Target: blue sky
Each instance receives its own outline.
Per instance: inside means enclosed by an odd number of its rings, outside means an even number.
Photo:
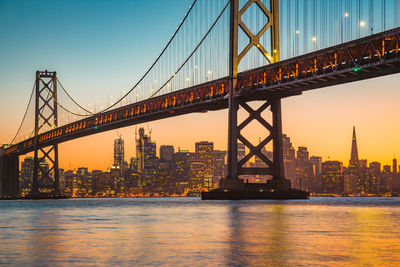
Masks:
[[[191,1],[164,1],[160,0],[150,1],[96,1],[92,0],[86,1],[45,1],[20,0],[16,1],[0,0],[0,75],[1,105],[7,106],[1,110],[13,110],[16,120],[22,117],[23,107],[28,100],[34,80],[35,71],[47,69],[53,71],[57,71],[59,78],[70,92],[74,96],[83,103],[92,102],[94,93],[101,100],[111,95],[118,95],[124,90],[128,89],[145,70],[161,50],[187,10]],[[17,104],[19,109],[13,109]]]

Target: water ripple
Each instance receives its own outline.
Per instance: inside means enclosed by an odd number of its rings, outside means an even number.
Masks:
[[[198,198],[164,198],[138,199],[75,199],[51,201],[0,201],[0,265],[21,266],[80,266],[84,265],[99,266],[173,265],[184,266],[333,266],[400,266],[400,198],[313,198],[309,200],[277,201],[272,200],[240,201],[202,201]]]

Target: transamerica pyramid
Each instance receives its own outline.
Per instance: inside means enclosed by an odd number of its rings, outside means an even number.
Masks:
[[[359,159],[358,154],[357,143],[355,130],[355,126],[353,126],[353,130],[352,141],[351,155],[349,167],[358,167]]]

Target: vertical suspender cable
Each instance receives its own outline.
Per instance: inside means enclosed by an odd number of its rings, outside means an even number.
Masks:
[[[208,50],[208,58],[209,58],[208,60],[210,65],[209,67],[210,71],[214,71],[212,67],[212,62],[211,51],[211,47],[210,40],[207,44],[209,52]],[[212,11],[210,1],[206,2],[208,3],[207,14],[208,12],[208,20],[210,20],[212,16],[212,12],[210,11]],[[210,78],[211,80],[211,77]]]
[[[360,38],[361,34],[360,24],[361,18],[360,13],[361,13],[360,11],[361,5],[360,1],[362,0],[357,0],[357,24],[358,34],[358,38]]]
[[[394,14],[395,22],[395,27],[399,27],[399,16],[398,18],[399,14],[398,15],[399,7],[399,1],[395,0]]]
[[[298,32],[299,28],[299,0],[296,0],[296,2],[295,17],[295,37],[294,41],[295,43],[294,45],[293,56],[297,56],[299,53],[299,33],[301,32]]]
[[[350,10],[350,24],[349,22],[350,26],[350,37],[348,41],[349,41],[354,38],[353,33],[354,16],[353,7],[353,2],[350,0],[349,0]]]
[[[386,0],[383,0],[383,17],[382,15],[383,21],[383,31],[387,30],[386,29]]]
[[[383,0],[382,6],[379,8],[382,8],[381,13],[381,31],[384,31],[385,27],[384,26],[385,22],[384,24],[384,14],[385,0]]]
[[[370,34],[373,34],[374,23],[373,14],[373,0],[369,0],[369,16],[368,20],[369,20],[367,25],[369,25],[370,29],[371,29]]]
[[[343,43],[344,29],[344,27],[343,22],[344,24],[343,17],[343,13],[344,15],[342,4],[343,4],[342,2],[344,1],[340,0],[339,5],[339,15],[338,17],[340,25],[340,43]]]
[[[313,25],[312,24],[313,28],[313,37],[317,36],[316,35],[316,0],[313,0],[313,6],[312,11],[313,9],[312,13]]]
[[[287,1],[287,11],[286,9],[287,15],[287,48],[287,57],[285,58],[289,58],[291,57],[290,52],[291,48],[290,50],[292,44],[291,39],[291,22],[290,5],[290,1]]]
[[[308,51],[308,22],[307,24],[308,16],[306,15],[307,5],[307,0],[305,0],[304,3],[303,15],[304,27],[304,53],[307,53]]]
[[[219,51],[221,39],[221,34],[220,27],[222,23],[221,23],[217,26],[216,31],[216,37],[215,39],[217,40],[216,47],[216,54],[215,54],[217,59],[216,64],[216,71],[218,76],[216,77],[221,77],[220,72],[220,60],[219,56],[221,55],[220,51]],[[219,10],[219,5],[218,8],[217,6],[218,10]]]

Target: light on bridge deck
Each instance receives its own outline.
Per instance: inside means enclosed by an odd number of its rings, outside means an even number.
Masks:
[[[364,68],[360,67],[356,67],[352,69],[352,71],[357,73],[358,72],[362,70]]]

